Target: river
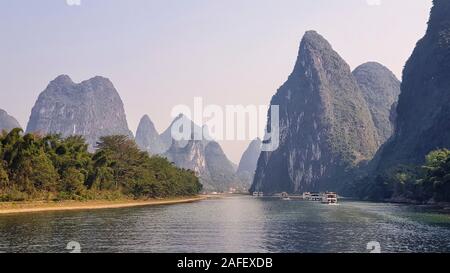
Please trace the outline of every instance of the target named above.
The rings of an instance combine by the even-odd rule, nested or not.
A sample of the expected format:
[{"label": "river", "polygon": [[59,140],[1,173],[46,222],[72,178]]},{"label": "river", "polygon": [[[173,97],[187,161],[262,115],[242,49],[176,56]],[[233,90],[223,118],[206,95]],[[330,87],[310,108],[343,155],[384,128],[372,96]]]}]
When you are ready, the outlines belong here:
[{"label": "river", "polygon": [[366,245],[372,241],[378,242],[382,252],[450,252],[450,211],[445,212],[422,206],[347,201],[343,201],[337,206],[324,205],[319,203],[300,201],[287,201],[271,198],[256,198],[249,196],[234,196],[217,199],[210,199],[194,203],[173,205],[87,211],[50,212],[0,216],[0,252],[69,252],[66,248],[67,244],[72,241],[79,243],[82,252],[286,252],[316,253],[353,252],[369,252]]}]

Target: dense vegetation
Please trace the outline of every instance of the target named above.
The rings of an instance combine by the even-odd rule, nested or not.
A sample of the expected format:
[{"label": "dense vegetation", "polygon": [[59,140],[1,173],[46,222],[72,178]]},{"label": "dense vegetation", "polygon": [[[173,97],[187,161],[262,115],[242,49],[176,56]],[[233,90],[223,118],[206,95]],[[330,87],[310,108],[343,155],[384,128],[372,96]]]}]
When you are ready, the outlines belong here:
[{"label": "dense vegetation", "polygon": [[450,150],[443,149],[431,152],[427,155],[423,166],[403,165],[399,165],[390,169],[374,177],[364,177],[359,179],[353,184],[351,189],[358,198],[382,201],[386,200],[393,201],[406,201],[427,202],[431,201],[438,202],[450,202]]},{"label": "dense vegetation", "polygon": [[88,145],[82,137],[74,136],[63,139],[57,135],[40,136],[36,134],[23,134],[21,129],[14,129],[8,133],[4,132],[0,134],[0,201],[45,200],[64,200],[69,199],[78,200],[131,198],[157,198],[162,197],[196,195],[202,187],[198,179],[192,171],[177,168],[162,157],[151,157],[145,152],[140,151],[134,141],[129,139],[125,136],[114,136],[102,137],[97,144],[95,153],[89,153]]}]

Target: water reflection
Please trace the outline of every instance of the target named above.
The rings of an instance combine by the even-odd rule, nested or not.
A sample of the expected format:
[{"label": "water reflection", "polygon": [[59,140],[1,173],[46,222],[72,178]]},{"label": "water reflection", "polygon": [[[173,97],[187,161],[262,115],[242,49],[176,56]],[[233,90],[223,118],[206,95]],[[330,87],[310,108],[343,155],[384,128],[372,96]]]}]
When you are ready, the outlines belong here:
[{"label": "water reflection", "polygon": [[356,202],[344,202],[337,206],[329,206],[318,203],[295,201],[284,201],[269,198],[257,199],[250,197],[231,197],[181,205],[91,211],[40,213],[18,215],[0,216],[0,252],[66,252],[66,244],[70,241],[81,242],[82,252],[367,252],[366,246],[369,241],[379,241],[383,252],[450,252],[450,214],[424,207]]}]

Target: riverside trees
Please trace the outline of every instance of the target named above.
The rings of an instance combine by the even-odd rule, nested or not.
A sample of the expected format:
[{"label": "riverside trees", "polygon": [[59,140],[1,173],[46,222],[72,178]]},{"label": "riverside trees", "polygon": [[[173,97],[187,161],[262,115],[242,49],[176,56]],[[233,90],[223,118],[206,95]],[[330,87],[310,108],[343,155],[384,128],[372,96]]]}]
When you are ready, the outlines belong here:
[{"label": "riverside trees", "polygon": [[413,165],[400,165],[394,166],[379,174],[374,177],[364,177],[354,181],[352,186],[353,194],[362,199],[376,200],[379,201],[387,200],[396,201],[408,201],[427,202],[431,201],[440,202],[450,202],[450,150],[446,149],[441,149],[430,152],[426,157],[424,164],[419,166]]},{"label": "riverside trees", "polygon": [[0,133],[0,201],[47,200],[73,199],[77,200],[90,199],[145,198],[154,198],[197,194],[202,187],[196,175],[190,170],[179,169],[165,159],[158,157],[151,157],[145,152],[140,151],[134,141],[129,139],[125,136],[109,136],[101,138],[94,153],[89,152],[88,145],[82,137],[78,136],[69,137],[64,139],[57,135],[42,136],[35,134],[23,134],[22,129],[14,129],[8,133]]}]

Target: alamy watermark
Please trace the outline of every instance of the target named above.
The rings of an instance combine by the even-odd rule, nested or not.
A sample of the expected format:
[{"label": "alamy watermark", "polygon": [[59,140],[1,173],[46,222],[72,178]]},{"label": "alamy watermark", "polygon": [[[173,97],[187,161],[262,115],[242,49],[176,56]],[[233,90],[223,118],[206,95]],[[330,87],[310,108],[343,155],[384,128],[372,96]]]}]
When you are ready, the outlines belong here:
[{"label": "alamy watermark", "polygon": [[370,241],[372,242],[367,243],[366,249],[370,251],[370,253],[381,253],[381,244],[379,242],[375,241]]},{"label": "alamy watermark", "polygon": [[71,253],[81,253],[81,244],[75,241],[71,241],[67,244],[66,249],[71,251],[69,252]]},{"label": "alamy watermark", "polygon": [[[249,105],[245,106],[241,105],[227,105],[223,107],[218,105],[204,105],[202,98],[196,97],[194,100],[194,105],[193,109],[186,105],[178,105],[173,108],[171,112],[172,117],[177,117],[181,113],[188,118],[180,118],[175,120],[171,127],[171,132],[172,138],[176,141],[201,140],[214,140],[218,141],[227,140],[252,140],[258,138],[263,139],[262,151],[274,151],[279,148],[280,136],[279,113],[279,105],[273,105],[269,106],[265,105]],[[266,124],[269,116],[270,123]],[[191,122],[193,122],[196,126],[191,126]]]}]

